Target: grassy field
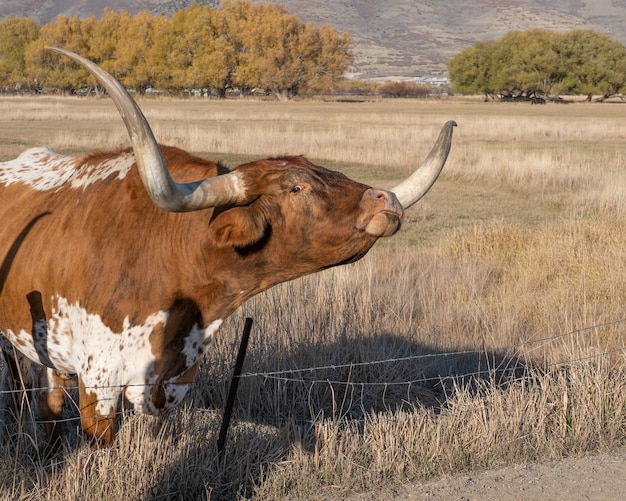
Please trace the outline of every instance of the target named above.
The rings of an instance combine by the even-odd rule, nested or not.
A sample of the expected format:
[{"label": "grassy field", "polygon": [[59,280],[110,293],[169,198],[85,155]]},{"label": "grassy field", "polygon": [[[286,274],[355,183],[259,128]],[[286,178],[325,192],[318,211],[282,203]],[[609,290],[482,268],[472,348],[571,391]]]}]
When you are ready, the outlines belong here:
[{"label": "grassy field", "polygon": [[[626,124],[623,104],[530,105],[463,101],[277,102],[192,100],[145,100],[140,102],[159,140],[235,165],[240,161],[269,155],[300,154],[375,186],[390,187],[426,156],[442,124],[450,118],[458,122],[448,165],[430,193],[408,212],[400,234],[379,243],[362,261],[279,286],[245,304],[222,328],[186,405],[161,419],[124,413],[116,447],[96,452],[80,442],[75,410],[68,406],[68,443],[64,454],[51,461],[40,458],[41,430],[27,421],[19,434],[0,450],[0,496],[21,500],[136,499],[326,499],[409,481],[424,481],[456,473],[516,463],[618,450],[626,445],[626,269]],[[0,160],[10,159],[31,144],[44,144],[67,154],[127,145],[125,129],[109,99],[15,98],[0,98]],[[248,315],[255,321],[233,423],[222,462],[218,461],[215,443],[242,325]]]}]

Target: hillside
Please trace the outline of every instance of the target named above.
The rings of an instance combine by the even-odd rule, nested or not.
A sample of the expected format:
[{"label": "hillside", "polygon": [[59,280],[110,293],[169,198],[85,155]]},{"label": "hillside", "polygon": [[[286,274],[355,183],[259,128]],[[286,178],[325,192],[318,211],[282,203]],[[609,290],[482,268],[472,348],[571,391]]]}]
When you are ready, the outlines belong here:
[{"label": "hillside", "polygon": [[[461,6],[457,0],[389,0],[382,2],[371,0],[281,0],[287,9],[307,22],[326,23],[353,36],[354,73],[363,78],[404,76],[439,75],[444,73],[447,60],[453,55],[478,40],[495,39],[512,30],[535,27],[563,31],[576,28],[588,28],[607,33],[626,45],[626,3],[612,0],[596,0],[592,2],[573,0],[467,0]],[[84,17],[93,15],[100,16],[105,6],[115,10],[126,10],[132,13],[146,10],[167,15],[190,4],[194,0],[5,0],[0,5],[0,19],[7,16],[30,17],[42,25],[54,19],[59,13]],[[200,0],[201,4],[215,5],[217,0]]]}]

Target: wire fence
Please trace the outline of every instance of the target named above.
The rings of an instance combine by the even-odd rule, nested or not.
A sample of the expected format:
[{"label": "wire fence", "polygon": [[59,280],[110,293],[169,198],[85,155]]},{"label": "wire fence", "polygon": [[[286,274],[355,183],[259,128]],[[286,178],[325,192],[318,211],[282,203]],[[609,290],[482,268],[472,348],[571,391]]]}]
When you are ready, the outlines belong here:
[{"label": "wire fence", "polygon": [[[448,352],[433,353],[355,363],[337,364],[296,369],[292,369],[270,372],[243,372],[240,377],[245,378],[259,377],[269,379],[278,379],[286,382],[305,380],[302,378],[289,377],[289,375],[311,373],[324,370],[350,369],[361,366],[372,366],[382,364],[424,360],[436,358],[457,357],[484,353],[484,349],[474,349]],[[626,323],[626,317],[621,319],[577,329],[564,333],[534,340],[530,340],[514,345],[510,345],[500,348],[501,352],[514,354],[522,352],[522,348],[532,346],[545,345],[551,342],[606,327]],[[611,353],[625,351],[626,345],[619,348],[589,356],[549,363],[547,368],[571,364],[588,359],[606,356]],[[410,383],[425,382],[440,379],[435,377],[403,382]],[[475,376],[477,372],[457,374],[454,377]],[[328,379],[322,380],[307,380],[311,383],[329,383]],[[386,383],[367,382],[358,384],[373,385]],[[341,383],[339,380],[334,382]]]},{"label": "wire fence", "polygon": [[[356,362],[272,371],[243,372],[238,377],[242,379],[252,379],[256,378],[266,381],[270,380],[281,383],[293,383],[304,384],[309,386],[320,385],[345,386],[359,389],[380,387],[389,388],[396,386],[410,386],[431,383],[443,384],[447,381],[458,381],[487,376],[499,370],[510,368],[497,365],[469,372],[442,374],[399,381],[374,381],[334,380],[327,377],[314,378],[315,373],[345,371],[350,375],[355,368],[407,362],[418,362],[433,359],[450,358],[484,354],[486,349],[473,349],[447,352],[430,353],[360,362]],[[578,335],[590,335],[600,329],[626,323],[626,318],[621,318],[616,320],[600,323],[561,333],[498,348],[502,353],[506,353],[513,357],[524,352],[524,350],[545,348],[552,343],[565,340]],[[546,364],[543,371],[547,373],[551,369],[570,366],[620,354],[626,354],[626,345],[573,358],[569,358]],[[47,387],[31,387],[14,389],[0,390],[0,396],[45,391]],[[152,384],[136,384],[138,385],[83,386],[82,389],[101,389],[114,388],[120,391],[133,387],[151,388]],[[68,395],[73,391],[78,391],[78,385],[68,386],[63,388]],[[80,419],[79,417],[68,417],[54,422],[74,422]],[[117,413],[123,415],[133,411],[123,410]],[[223,380],[227,380],[230,376],[224,375]]]}]

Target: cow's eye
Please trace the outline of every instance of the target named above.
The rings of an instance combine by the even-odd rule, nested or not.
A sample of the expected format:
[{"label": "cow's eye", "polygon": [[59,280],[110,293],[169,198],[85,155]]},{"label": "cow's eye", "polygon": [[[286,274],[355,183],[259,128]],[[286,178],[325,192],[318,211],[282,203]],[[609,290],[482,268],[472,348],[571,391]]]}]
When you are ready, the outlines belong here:
[{"label": "cow's eye", "polygon": [[303,188],[301,185],[296,185],[291,189],[291,193],[296,193],[300,192]]}]

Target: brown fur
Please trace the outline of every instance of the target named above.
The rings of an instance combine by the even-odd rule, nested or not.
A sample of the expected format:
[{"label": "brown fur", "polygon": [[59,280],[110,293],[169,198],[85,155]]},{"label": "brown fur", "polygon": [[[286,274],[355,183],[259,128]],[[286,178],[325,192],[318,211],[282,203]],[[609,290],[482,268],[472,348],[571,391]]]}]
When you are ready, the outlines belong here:
[{"label": "brown fur", "polygon": [[[0,287],[0,330],[30,331],[32,320],[26,296],[36,290],[42,299],[40,315],[50,314],[52,300],[57,294],[99,316],[113,332],[121,332],[125,318],[133,325],[142,324],[151,313],[169,310],[169,322],[154,331],[148,341],[156,358],[155,368],[161,381],[178,374],[182,381],[191,381],[197,372],[197,362],[188,367],[181,351],[184,336],[195,323],[205,328],[214,320],[226,318],[248,298],[276,284],[362,257],[378,238],[364,231],[362,224],[383,213],[389,222],[385,235],[397,231],[403,212],[393,195],[382,191],[371,192],[365,185],[352,181],[343,175],[312,164],[302,157],[286,157],[259,161],[239,166],[251,202],[247,206],[209,209],[188,213],[169,213],[157,207],[150,200],[134,167],[121,181],[113,176],[82,189],[63,188],[57,191],[37,192],[19,183],[0,187],[0,259],[4,259]],[[212,161],[200,159],[173,147],[163,147],[163,153],[173,178],[179,182],[190,182],[223,173],[225,169]],[[114,417],[96,415],[96,396],[83,388],[79,394],[83,429],[99,443],[108,444],[114,437]],[[120,152],[93,154],[76,160],[76,170],[97,169],[99,164]],[[164,405],[165,396],[158,384],[152,392],[156,406]],[[57,392],[48,397],[51,416],[57,416]]]}]

